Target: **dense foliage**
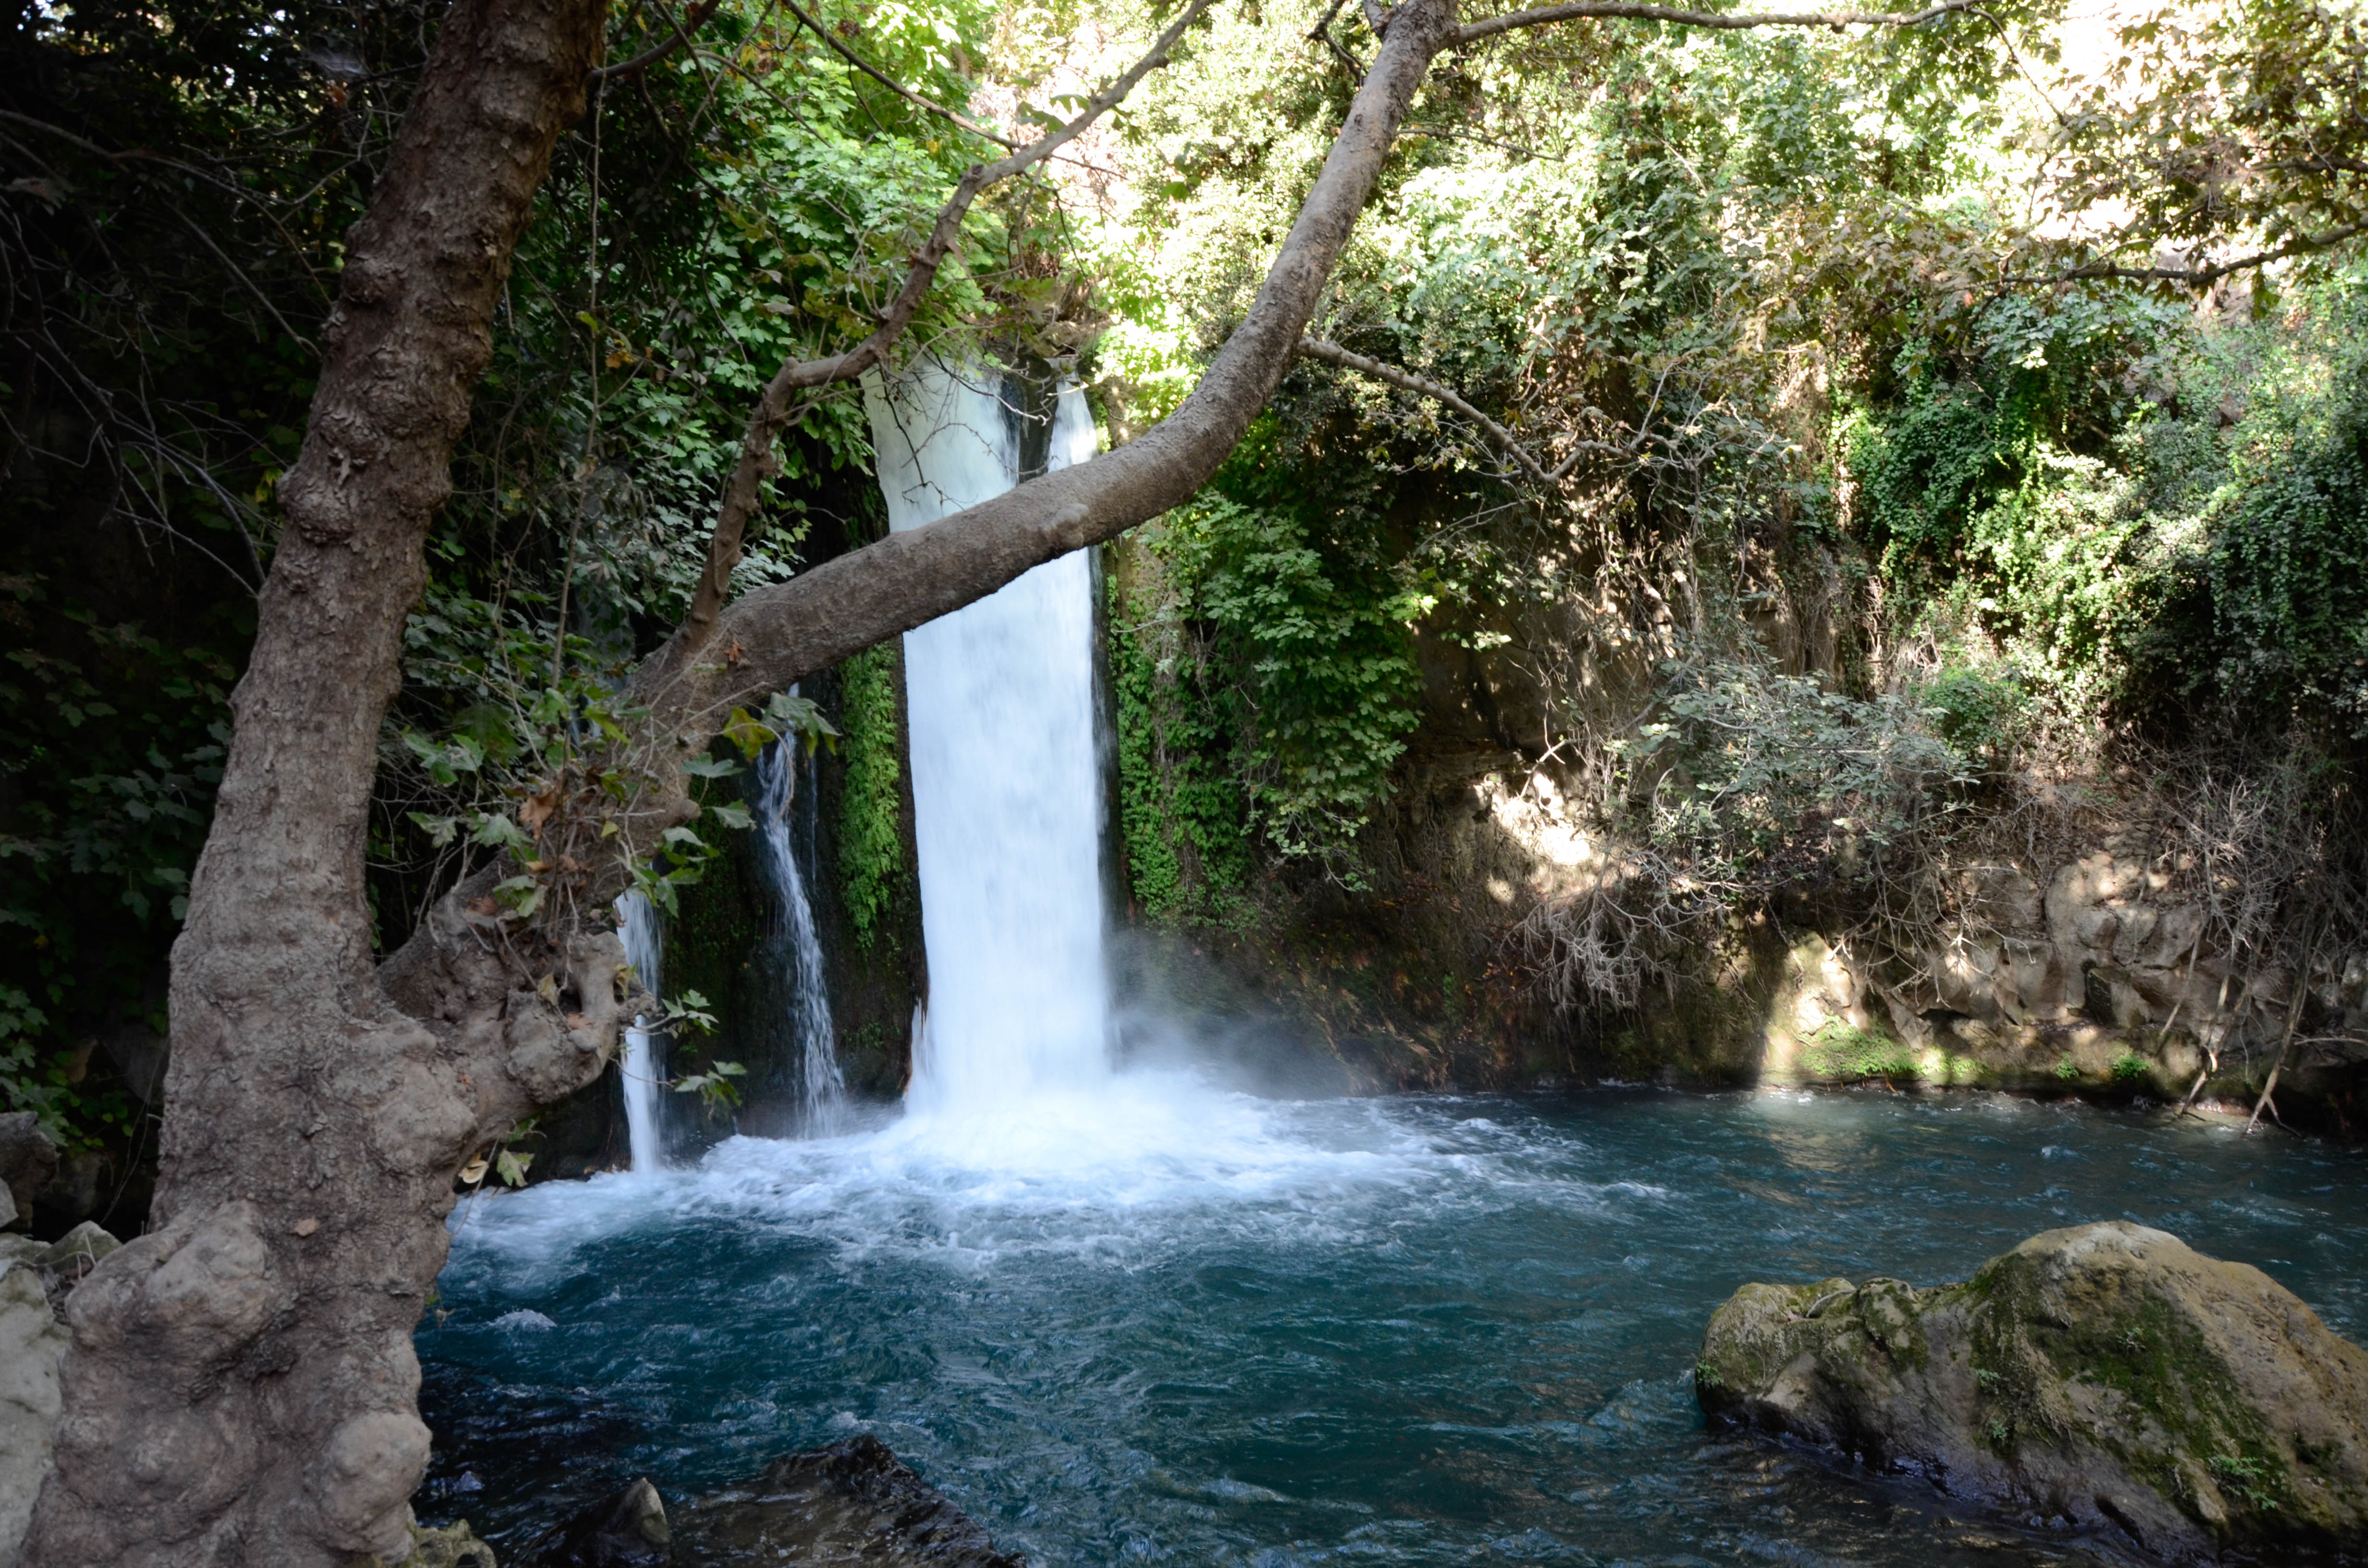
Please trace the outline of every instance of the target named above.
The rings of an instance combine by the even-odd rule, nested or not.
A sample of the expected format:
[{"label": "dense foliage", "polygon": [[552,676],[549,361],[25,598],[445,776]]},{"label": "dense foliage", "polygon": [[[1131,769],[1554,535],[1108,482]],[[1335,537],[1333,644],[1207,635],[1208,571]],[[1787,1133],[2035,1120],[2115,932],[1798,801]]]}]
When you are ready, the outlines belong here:
[{"label": "dense foliage", "polygon": [[[1653,920],[1683,928],[1782,889],[1892,880],[2016,803],[2018,769],[2106,771],[2127,747],[2326,744],[2356,740],[2362,654],[2359,290],[2337,242],[2358,215],[2355,17],[2321,7],[2273,5],[2121,23],[2061,82],[2043,79],[2055,45],[2029,17],[1987,36],[1715,35],[1613,22],[1468,56],[1426,92],[1407,149],[1342,269],[1322,332],[1462,393],[1525,443],[1532,467],[1437,401],[1312,363],[1295,372],[1252,441],[1260,518],[1337,518],[1314,541],[1351,554],[1364,604],[1408,625],[1396,661],[1263,660],[1261,646],[1308,623],[1276,562],[1259,562],[1260,599],[1207,592],[1242,519],[1211,502],[1157,526],[1132,610],[1191,631],[1132,665],[1130,859],[1150,908],[1208,916],[1182,847],[1229,816],[1178,807],[1224,785],[1287,858],[1316,835],[1275,831],[1289,804],[1254,797],[1273,760],[1257,714],[1284,710],[1338,752],[1307,778],[1341,781],[1326,864],[1385,807],[1409,738],[1496,748],[1552,770],[1583,825],[1633,846],[1623,876],[1661,888]],[[1136,152],[1177,171],[1111,225],[1122,320],[1105,341],[1115,426],[1156,413],[1236,312],[1346,85],[1337,62],[1300,56],[1246,112],[1236,62],[1315,23],[1314,7],[1218,22],[1237,34],[1205,71],[1156,83],[1135,122]],[[2305,259],[2196,284],[2144,275],[2282,246]],[[2196,149],[2205,142],[2260,178],[2212,186]],[[1135,781],[1157,751],[1167,791]]]},{"label": "dense foliage", "polygon": [[[1341,268],[1316,330],[1476,403],[1525,455],[1436,400],[1304,360],[1209,489],[1114,554],[1110,608],[1124,835],[1137,904],[1157,917],[1244,921],[1276,886],[1361,886],[1372,841],[1426,750],[1518,760],[1707,914],[1800,883],[1880,878],[1938,828],[2009,809],[2019,774],[2108,769],[2114,747],[2310,746],[2345,792],[2368,719],[2368,301],[2348,239],[2363,218],[2362,40],[2356,11],[2307,0],[2136,16],[2078,44],[2028,4],[1904,33],[1734,32],[1607,20],[1506,37],[1441,61]],[[6,524],[0,527],[0,1096],[85,1138],[124,1136],[137,1047],[161,1026],[163,960],[202,837],[226,723],[345,230],[366,203],[433,23],[429,8],[154,4],[28,11],[0,51]],[[596,753],[623,673],[680,615],[756,389],[784,358],[836,351],[861,334],[953,180],[990,145],[911,96],[1015,128],[1040,120],[1154,29],[1160,6],[723,3],[689,48],[609,83],[562,150],[517,266],[407,646],[370,846],[379,940],[402,941],[430,898],[576,792],[631,791]],[[984,200],[915,328],[910,352],[1021,354],[1087,379],[1114,441],[1170,410],[1243,312],[1340,119],[1371,34],[1343,7],[1225,5],[1076,156]],[[860,394],[845,387],[797,412],[737,582],[761,584],[878,536]],[[837,682],[847,762],[837,881],[860,941],[876,928],[899,866],[894,661],[871,654]],[[733,807],[719,807],[641,874],[655,898],[699,873]],[[619,8],[612,58],[673,36],[662,9]],[[744,745],[807,721],[794,705],[734,722]]]}]

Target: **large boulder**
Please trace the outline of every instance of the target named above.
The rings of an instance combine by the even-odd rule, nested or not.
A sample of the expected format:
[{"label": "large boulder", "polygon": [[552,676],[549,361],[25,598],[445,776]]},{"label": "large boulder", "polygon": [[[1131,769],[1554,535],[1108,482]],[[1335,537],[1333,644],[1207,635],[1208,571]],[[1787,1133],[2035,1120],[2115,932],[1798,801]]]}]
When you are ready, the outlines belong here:
[{"label": "large boulder", "polygon": [[715,1568],[745,1563],[867,1564],[878,1568],[1028,1568],[1024,1556],[999,1551],[981,1528],[879,1442],[868,1435],[776,1460],[759,1477],[680,1509],[674,1521],[675,1562]]},{"label": "large boulder", "polygon": [[2368,1545],[2368,1354],[2333,1335],[2304,1303],[2254,1267],[2206,1258],[2162,1231],[2112,1221],[2044,1233],[1984,1265],[1969,1281],[1923,1290],[1888,1278],[1744,1287],[1713,1316],[1696,1371],[1697,1398],[1709,1419],[1782,1433],[1852,1458],[1877,1471],[1923,1476],[1947,1495],[1982,1502],[2028,1525],[2120,1532],[2143,1551],[2175,1562],[2294,1548],[2350,1554]]}]

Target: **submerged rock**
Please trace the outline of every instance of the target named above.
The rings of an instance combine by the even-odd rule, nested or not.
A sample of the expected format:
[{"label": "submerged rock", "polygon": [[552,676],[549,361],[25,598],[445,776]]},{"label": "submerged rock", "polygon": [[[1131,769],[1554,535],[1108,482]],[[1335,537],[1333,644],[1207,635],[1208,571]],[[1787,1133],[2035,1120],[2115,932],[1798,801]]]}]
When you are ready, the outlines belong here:
[{"label": "submerged rock", "polygon": [[776,1460],[759,1477],[683,1509],[675,1522],[676,1562],[716,1568],[740,1563],[927,1565],[930,1568],[1027,1568],[1024,1556],[998,1551],[982,1528],[897,1460],[884,1445],[868,1435]]},{"label": "submerged rock", "polygon": [[672,1562],[669,1526],[661,1497],[650,1481],[640,1477],[615,1494],[587,1508],[556,1530],[533,1559],[534,1568],[666,1568]]},{"label": "submerged rock", "polygon": [[2206,1258],[2165,1232],[2113,1221],[2044,1233],[1982,1266],[1970,1281],[1921,1290],[1895,1279],[1745,1286],[1713,1316],[1695,1376],[1705,1415],[1781,1433],[1842,1452],[1878,1471],[1921,1475],[1949,1495],[1980,1500],[2029,1524],[2120,1532],[2146,1552],[2177,1562],[2288,1548],[2351,1551],[2368,1544],[2368,1354],[2333,1335],[2304,1303],[2254,1267]]}]

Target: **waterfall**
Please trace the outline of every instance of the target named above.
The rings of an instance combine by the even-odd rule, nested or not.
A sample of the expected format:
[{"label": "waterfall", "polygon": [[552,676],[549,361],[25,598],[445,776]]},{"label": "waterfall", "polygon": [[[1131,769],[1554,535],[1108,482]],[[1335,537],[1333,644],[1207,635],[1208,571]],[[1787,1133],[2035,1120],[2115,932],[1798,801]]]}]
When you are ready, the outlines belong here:
[{"label": "waterfall", "polygon": [[[655,1037],[645,1016],[638,1016],[625,1032],[625,1050],[620,1070],[632,1167],[635,1173],[650,1173],[664,1168],[660,1113],[664,1070]],[[628,960],[643,987],[654,996],[660,994],[663,940],[658,916],[643,894],[628,892],[616,902],[620,931]]]},{"label": "waterfall", "polygon": [[[1091,1088],[1109,1076],[1099,845],[1102,809],[1095,743],[1090,561],[1082,551],[1035,568],[996,594],[905,634],[905,647],[913,785],[929,998],[906,1103],[918,1114],[968,1113],[1053,1091]],[[892,384],[867,380],[867,403],[892,529],[910,529],[1003,493],[1034,469],[1064,467],[1092,456],[1096,437],[1081,392],[1061,391],[1048,419],[1028,416],[1024,384],[996,376],[966,377],[928,361]]]},{"label": "waterfall", "polygon": [[774,896],[774,913],[764,940],[762,961],[769,973],[787,978],[789,1020],[798,1050],[803,1125],[808,1136],[828,1136],[841,1130],[847,1093],[837,1060],[824,958],[793,837],[803,839],[806,863],[814,861],[814,790],[807,788],[802,806],[798,789],[801,751],[793,736],[765,748],[755,765],[757,835],[753,842],[757,868]]}]

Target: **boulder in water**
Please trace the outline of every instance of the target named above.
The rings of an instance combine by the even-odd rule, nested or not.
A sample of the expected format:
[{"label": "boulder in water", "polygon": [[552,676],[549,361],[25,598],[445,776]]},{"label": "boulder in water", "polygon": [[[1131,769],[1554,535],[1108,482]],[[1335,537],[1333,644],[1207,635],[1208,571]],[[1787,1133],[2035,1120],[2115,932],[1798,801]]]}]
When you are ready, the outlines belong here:
[{"label": "boulder in water", "polygon": [[998,1551],[983,1529],[870,1435],[778,1459],[754,1480],[685,1507],[674,1523],[678,1562],[716,1568],[743,1563],[866,1564],[887,1568],[1027,1568],[1024,1556]]},{"label": "boulder in water", "polygon": [[1981,1501],[2030,1525],[2120,1533],[2146,1553],[2179,1562],[2297,1548],[2349,1554],[2368,1544],[2368,1354],[2333,1335],[2305,1304],[2256,1268],[2204,1257],[2164,1232],[2112,1221],[2044,1233],[1983,1266],[1969,1281],[1922,1290],[1895,1279],[1745,1286],[1713,1315],[1695,1372],[1698,1399],[1707,1417],[1782,1433],[1850,1456],[1877,1471],[1924,1476],[1947,1495]]},{"label": "boulder in water", "polygon": [[672,1561],[669,1525],[661,1497],[648,1478],[638,1478],[616,1494],[589,1507],[557,1530],[533,1559],[535,1568],[666,1568]]}]

